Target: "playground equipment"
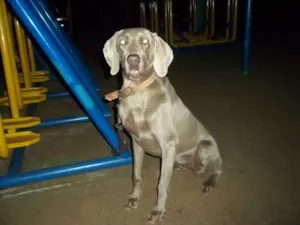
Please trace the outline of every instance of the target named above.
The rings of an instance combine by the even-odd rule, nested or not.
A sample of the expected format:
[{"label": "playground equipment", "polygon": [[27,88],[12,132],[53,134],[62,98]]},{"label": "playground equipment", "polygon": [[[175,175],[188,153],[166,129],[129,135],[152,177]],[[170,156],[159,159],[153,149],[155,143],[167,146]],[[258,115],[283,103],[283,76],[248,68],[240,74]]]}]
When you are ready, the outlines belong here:
[{"label": "playground equipment", "polygon": [[[187,3],[186,12],[189,12],[185,19],[180,18],[180,16],[175,14],[174,9],[174,0],[168,0],[160,1],[154,0],[140,0],[140,22],[141,26],[159,34],[162,37],[169,43],[172,48],[176,49],[190,47],[205,46],[219,44],[233,43],[236,39],[238,11],[238,0],[225,0],[221,1],[213,0],[196,0],[184,1],[176,0],[176,2],[183,2]],[[242,70],[244,75],[247,75],[249,70],[250,46],[251,39],[252,5],[252,0],[247,0],[246,4],[244,40],[243,51],[243,61]],[[226,15],[222,22],[218,21],[219,29],[218,31],[216,27],[217,21],[217,11],[222,9],[222,5],[218,8],[220,2],[227,3],[226,7],[223,3],[223,8],[226,8]],[[174,18],[181,23],[187,29],[182,32],[174,26],[175,22]],[[183,8],[180,4],[178,8]]]},{"label": "playground equipment", "polygon": [[[8,159],[11,155],[10,164],[6,175],[0,177],[0,189],[74,174],[119,166],[132,163],[132,156],[122,143],[122,138],[109,123],[107,118],[111,115],[109,110],[99,96],[91,74],[78,51],[72,44],[54,16],[42,0],[0,0],[0,47],[7,89],[0,101],[1,106],[9,107],[11,114],[10,118],[3,118],[0,114],[0,158]],[[113,156],[92,160],[30,171],[21,171],[26,147],[41,141],[39,133],[33,132],[38,129],[54,126],[86,122],[91,121],[112,147]],[[53,76],[52,72],[42,59],[39,52],[33,46],[33,38],[52,63],[85,111],[87,115],[81,115],[43,120],[37,116],[33,116],[38,103],[48,100],[69,96],[69,92],[50,93],[48,89],[42,86],[44,82],[50,81]],[[252,1],[248,0],[247,7],[244,48],[244,58],[243,71],[247,74],[249,65],[250,29],[251,21]],[[8,1],[15,13],[8,13],[6,5]],[[16,65],[20,60],[21,70],[19,71]],[[41,71],[40,67],[41,63],[43,67]],[[26,111],[26,117],[22,112]]]},{"label": "playground equipment", "polygon": [[[72,9],[72,5],[71,0],[63,0],[65,1],[60,0],[58,1],[51,1],[52,4],[53,2],[53,7],[55,8],[55,12],[57,16],[56,20],[59,22],[60,26],[64,28],[70,36],[71,35],[73,34],[73,26]],[[61,3],[58,5],[56,4]]]},{"label": "playground equipment", "polygon": [[[77,49],[72,44],[65,32],[47,6],[42,0],[0,0],[0,46],[7,90],[0,100],[0,105],[9,107],[11,112],[11,118],[0,119],[0,158],[8,159],[11,155],[10,165],[6,175],[0,177],[0,189],[23,184],[51,179],[74,174],[119,166],[132,163],[132,158],[130,153],[124,146],[119,135],[109,122],[107,118],[111,115],[109,110],[98,94],[98,90],[90,72]],[[31,171],[22,172],[21,168],[26,147],[41,141],[39,134],[33,131],[37,129],[60,125],[84,122],[88,122],[90,119],[112,148],[113,156],[82,162]],[[83,115],[42,120],[37,116],[33,116],[36,106],[41,102],[62,97],[69,96],[68,92],[58,93],[51,93],[41,85],[51,79],[51,72],[42,60],[39,53],[33,46],[33,39],[45,53],[82,107],[87,115]],[[16,55],[20,55],[21,73],[16,66]],[[14,14],[7,11],[6,1],[10,4],[14,11]],[[38,70],[38,62],[42,63],[47,70]],[[28,116],[23,116],[22,111],[26,111]],[[13,29],[17,32],[14,36]],[[17,45],[18,54],[15,50]]]},{"label": "playground equipment", "polygon": [[[220,22],[218,31],[216,25],[217,16],[216,15],[216,7],[219,6],[218,10],[222,9],[222,5],[218,5],[225,1],[207,0],[190,0],[188,5],[186,4],[186,11],[181,8],[185,5],[178,5],[176,10],[175,3],[179,3],[183,4],[184,1],[179,1],[167,0],[163,1],[151,0],[149,1],[144,1],[140,3],[140,8],[141,26],[146,28],[147,27],[154,32],[159,33],[173,48],[191,47],[215,44],[229,43],[235,41],[237,26],[238,0],[227,0],[226,13],[226,18],[220,18],[225,20]],[[180,14],[184,14],[184,12],[190,12],[189,13],[184,20]],[[187,30],[181,31],[178,24],[179,24]],[[149,18],[147,18],[147,7],[149,12]],[[180,11],[176,15],[176,11]]]}]

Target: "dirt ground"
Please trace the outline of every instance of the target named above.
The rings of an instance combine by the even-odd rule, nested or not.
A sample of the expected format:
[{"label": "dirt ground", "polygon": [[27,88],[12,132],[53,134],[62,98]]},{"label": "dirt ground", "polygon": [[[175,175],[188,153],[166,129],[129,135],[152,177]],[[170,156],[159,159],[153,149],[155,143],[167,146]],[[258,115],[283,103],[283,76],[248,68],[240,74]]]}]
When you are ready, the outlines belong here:
[{"label": "dirt ground", "polygon": [[[173,175],[163,224],[179,225],[183,224],[196,225],[232,225],[236,224],[247,225],[259,224],[270,225],[300,225],[299,139],[300,115],[299,100],[300,96],[299,79],[294,71],[298,68],[294,52],[285,52],[283,47],[276,47],[269,45],[254,47],[250,77],[242,77],[240,70],[241,59],[239,52],[208,52],[201,54],[185,54],[176,56],[170,69],[169,78],[185,103],[214,136],[219,144],[224,160],[224,172],[216,189],[206,196],[201,195],[200,186],[203,178],[186,171],[178,171]],[[0,194],[0,225],[126,225],[146,224],[146,219],[155,202],[157,181],[156,177],[159,161],[149,156],[145,158],[143,193],[139,209],[129,212],[124,212],[124,202],[132,187],[131,178],[131,165],[84,174],[2,190]],[[91,123],[41,129],[41,142],[28,149],[23,169],[28,170],[106,156],[110,154],[110,148],[98,133]],[[58,100],[51,100],[39,106],[37,114],[44,118],[81,114],[75,102],[69,98]],[[89,49],[84,52],[100,86],[102,95],[118,87],[117,77],[106,79],[93,51]],[[58,88],[57,84],[49,83],[51,90]]]}]

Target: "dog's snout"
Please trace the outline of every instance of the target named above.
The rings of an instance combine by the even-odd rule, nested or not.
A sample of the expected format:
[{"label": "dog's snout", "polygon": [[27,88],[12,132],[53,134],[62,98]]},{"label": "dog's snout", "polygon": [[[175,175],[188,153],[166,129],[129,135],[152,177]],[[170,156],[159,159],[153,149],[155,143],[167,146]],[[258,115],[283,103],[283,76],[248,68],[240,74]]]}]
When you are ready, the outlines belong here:
[{"label": "dog's snout", "polygon": [[135,54],[130,54],[127,58],[127,60],[128,64],[132,66],[136,66],[140,63],[140,59],[139,55]]}]

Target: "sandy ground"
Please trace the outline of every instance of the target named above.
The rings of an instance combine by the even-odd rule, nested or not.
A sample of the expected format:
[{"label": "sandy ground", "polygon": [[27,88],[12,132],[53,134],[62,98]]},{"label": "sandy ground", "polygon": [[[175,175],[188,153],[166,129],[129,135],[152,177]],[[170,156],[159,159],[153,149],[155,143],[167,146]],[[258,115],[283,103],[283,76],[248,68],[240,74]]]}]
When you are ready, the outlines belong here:
[{"label": "sandy ground", "polygon": [[[260,224],[269,225],[293,225],[300,224],[299,164],[299,131],[300,119],[299,98],[300,94],[299,79],[294,71],[297,64],[292,51],[286,53],[282,47],[267,46],[254,48],[250,77],[242,77],[240,70],[240,52],[219,52],[177,56],[170,70],[169,77],[185,103],[214,136],[218,142],[224,159],[224,172],[217,187],[208,196],[203,196],[200,190],[202,177],[195,177],[191,172],[179,171],[173,175],[163,224],[216,225],[232,225],[236,224],[247,225]],[[129,213],[124,211],[125,198],[131,190],[131,165],[116,168],[17,187],[0,191],[0,225],[126,225],[146,224],[147,217],[155,202],[157,181],[156,177],[159,161],[148,156],[145,160],[143,194],[139,208]],[[91,123],[40,130],[42,141],[28,149],[23,169],[28,170],[106,156],[110,155],[110,149]],[[40,105],[37,114],[44,118],[78,114],[82,112],[71,98],[45,102]],[[97,61],[95,52],[90,49],[83,54],[88,55],[87,60],[94,73],[103,94],[118,87],[117,78],[107,79]],[[57,84],[49,83],[51,90],[60,88]]]}]

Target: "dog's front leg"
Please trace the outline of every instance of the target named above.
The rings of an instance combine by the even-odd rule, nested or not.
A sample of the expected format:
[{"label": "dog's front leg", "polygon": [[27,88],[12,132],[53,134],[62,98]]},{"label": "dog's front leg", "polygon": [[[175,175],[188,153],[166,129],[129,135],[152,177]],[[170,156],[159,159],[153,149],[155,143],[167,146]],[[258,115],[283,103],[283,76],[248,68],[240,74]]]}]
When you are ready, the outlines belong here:
[{"label": "dog's front leg", "polygon": [[176,152],[175,145],[174,141],[172,141],[163,146],[162,149],[162,161],[160,178],[158,188],[158,195],[156,205],[152,211],[149,217],[148,222],[152,224],[156,223],[157,221],[162,219],[163,216],[165,211],[165,207],[169,185],[173,171],[174,165],[175,156]]},{"label": "dog's front leg", "polygon": [[134,164],[133,183],[133,190],[129,196],[128,196],[125,210],[129,210],[133,208],[137,208],[140,198],[142,191],[141,185],[142,183],[142,171],[144,155],[145,154],[143,150],[137,143],[133,137],[133,146]]}]

